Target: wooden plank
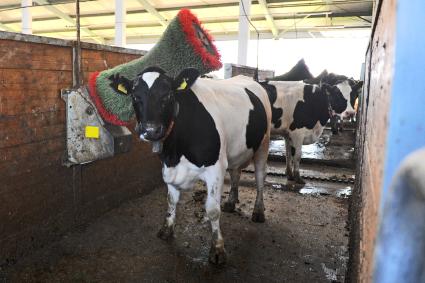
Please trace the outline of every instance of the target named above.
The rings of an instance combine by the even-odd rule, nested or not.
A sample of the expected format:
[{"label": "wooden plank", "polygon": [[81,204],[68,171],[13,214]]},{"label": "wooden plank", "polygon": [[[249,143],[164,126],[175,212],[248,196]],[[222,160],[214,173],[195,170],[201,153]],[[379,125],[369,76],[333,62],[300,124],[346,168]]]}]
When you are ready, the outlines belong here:
[{"label": "wooden plank", "polygon": [[57,98],[52,98],[36,97],[31,99],[19,98],[7,98],[2,99],[2,109],[1,116],[15,116],[21,114],[39,113],[59,111],[65,111],[65,103],[61,99]]},{"label": "wooden plank", "polygon": [[0,84],[3,88],[7,88],[8,84],[20,84],[22,89],[27,89],[31,85],[42,85],[57,84],[64,87],[72,85],[72,76],[70,71],[43,70],[14,69],[6,69],[2,68],[0,71]]},{"label": "wooden plank", "polygon": [[24,114],[16,116],[6,116],[0,117],[0,133],[6,133],[11,132],[23,127],[38,128],[55,125],[62,125],[65,123],[66,113],[63,111],[51,111],[53,112],[36,113],[32,113]]},{"label": "wooden plank", "polygon": [[67,70],[72,70],[71,60],[72,58],[72,50],[66,47],[48,46],[41,44],[28,44],[21,42],[4,40],[6,41],[0,41],[0,66],[7,69],[14,68],[34,69]]},{"label": "wooden plank", "polygon": [[24,162],[34,158],[40,160],[44,158],[48,154],[61,151],[61,152],[65,151],[66,143],[65,138],[61,137],[54,138],[37,142],[25,144],[21,144],[18,146],[4,148],[0,148],[0,164],[5,163],[18,161],[19,162]]},{"label": "wooden plank", "polygon": [[22,128],[22,130],[16,129],[16,132],[12,133],[2,133],[0,136],[0,148],[3,148],[15,146],[23,144],[38,142],[54,138],[60,137],[65,138],[66,130],[64,125],[53,125],[49,126],[40,128]]}]

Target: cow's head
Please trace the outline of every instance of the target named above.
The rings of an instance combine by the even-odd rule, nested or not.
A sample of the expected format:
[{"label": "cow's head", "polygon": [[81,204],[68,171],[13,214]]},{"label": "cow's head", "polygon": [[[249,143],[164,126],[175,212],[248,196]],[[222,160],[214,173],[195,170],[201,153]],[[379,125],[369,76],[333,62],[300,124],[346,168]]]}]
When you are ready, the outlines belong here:
[{"label": "cow's head", "polygon": [[176,93],[187,91],[198,78],[199,73],[196,69],[190,68],[184,70],[175,78],[168,76],[165,71],[158,67],[148,67],[133,80],[129,80],[123,77],[117,76],[109,78],[114,82],[110,85],[115,86],[116,90],[131,96],[135,113],[137,119],[136,132],[142,140],[155,142],[165,138],[171,129],[179,110],[179,106],[176,97]]},{"label": "cow's head", "polygon": [[352,117],[355,115],[354,105],[356,100],[360,93],[364,82],[346,78],[342,80],[335,83],[335,85],[331,85],[326,83],[322,83],[321,87],[324,92],[328,94],[328,97],[331,110],[336,114],[343,118]]}]

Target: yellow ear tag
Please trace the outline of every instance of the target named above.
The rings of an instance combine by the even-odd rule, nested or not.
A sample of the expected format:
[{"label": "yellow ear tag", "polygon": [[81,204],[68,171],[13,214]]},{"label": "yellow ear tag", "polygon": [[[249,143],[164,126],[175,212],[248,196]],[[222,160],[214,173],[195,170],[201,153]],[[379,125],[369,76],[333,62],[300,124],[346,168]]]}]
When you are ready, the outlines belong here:
[{"label": "yellow ear tag", "polygon": [[93,126],[86,126],[85,129],[85,137],[88,138],[93,138],[98,139],[100,135],[99,131],[99,127]]},{"label": "yellow ear tag", "polygon": [[185,78],[177,90],[182,90],[186,89],[187,85],[186,79]]},{"label": "yellow ear tag", "polygon": [[123,92],[123,93],[127,94],[127,90],[123,84],[118,84],[118,87],[117,87],[119,91]]}]

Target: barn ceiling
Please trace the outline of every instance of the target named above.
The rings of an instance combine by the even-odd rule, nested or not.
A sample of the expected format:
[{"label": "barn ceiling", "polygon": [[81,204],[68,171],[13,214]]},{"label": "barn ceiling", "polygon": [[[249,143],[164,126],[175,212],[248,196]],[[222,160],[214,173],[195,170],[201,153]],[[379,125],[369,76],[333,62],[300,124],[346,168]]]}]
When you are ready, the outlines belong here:
[{"label": "barn ceiling", "polygon": [[[354,30],[362,30],[369,29],[371,25],[373,0],[287,0],[283,1],[269,0],[252,1],[251,12],[251,20],[263,38],[325,37],[329,35],[329,31],[350,32]],[[236,39],[238,31],[239,1],[220,0],[126,0],[127,14],[127,43],[147,43],[154,42],[160,37],[166,26],[166,21],[172,19],[181,8],[189,8],[201,21],[216,39]],[[33,19],[32,28],[35,35],[68,39],[75,39],[75,0],[33,0],[31,11]],[[80,0],[81,25],[83,29],[81,34],[84,41],[109,43],[113,43],[115,22],[114,13],[114,0]],[[21,28],[21,0],[1,0],[0,5],[0,30],[20,32]],[[254,29],[250,28],[254,35]]]}]

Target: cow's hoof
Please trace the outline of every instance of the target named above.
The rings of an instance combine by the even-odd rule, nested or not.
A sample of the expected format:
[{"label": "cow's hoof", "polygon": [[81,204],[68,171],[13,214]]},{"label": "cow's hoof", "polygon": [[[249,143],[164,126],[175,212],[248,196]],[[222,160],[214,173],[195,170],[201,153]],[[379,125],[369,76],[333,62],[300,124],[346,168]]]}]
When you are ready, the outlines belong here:
[{"label": "cow's hoof", "polygon": [[265,217],[264,212],[256,212],[254,211],[252,215],[252,218],[251,218],[253,222],[260,223],[264,223],[265,221]]},{"label": "cow's hoof", "polygon": [[171,239],[173,238],[174,230],[172,226],[165,226],[165,225],[158,231],[157,235],[159,238],[166,241]]},{"label": "cow's hoof", "polygon": [[227,262],[226,261],[227,257],[224,248],[217,248],[213,245],[210,250],[209,257],[209,261],[213,264],[218,266],[223,265]]},{"label": "cow's hoof", "polygon": [[306,184],[306,182],[300,177],[296,178],[295,179],[296,183],[302,185]]},{"label": "cow's hoof", "polygon": [[294,181],[294,177],[293,174],[287,171],[286,172],[286,176],[288,181]]},{"label": "cow's hoof", "polygon": [[223,205],[223,211],[226,212],[230,213],[235,211],[235,203],[233,202],[226,201]]}]

